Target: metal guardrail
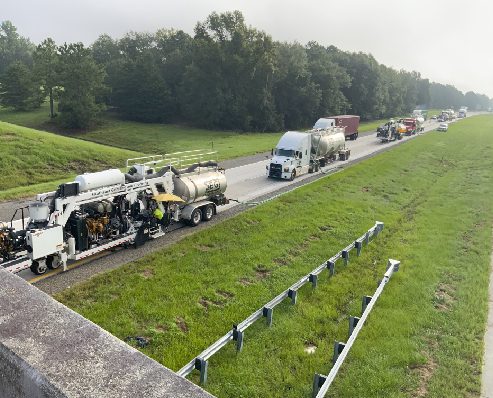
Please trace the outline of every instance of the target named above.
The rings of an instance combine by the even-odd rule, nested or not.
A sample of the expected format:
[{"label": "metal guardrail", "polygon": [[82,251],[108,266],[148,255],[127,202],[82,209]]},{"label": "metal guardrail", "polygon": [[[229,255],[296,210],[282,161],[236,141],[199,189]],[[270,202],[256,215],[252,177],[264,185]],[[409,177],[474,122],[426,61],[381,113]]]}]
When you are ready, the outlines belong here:
[{"label": "metal guardrail", "polygon": [[362,314],[361,318],[350,316],[349,321],[349,340],[345,343],[336,341],[334,345],[333,366],[330,372],[327,376],[315,374],[313,385],[313,398],[323,398],[334,380],[347,355],[375,304],[382,292],[385,286],[389,281],[394,272],[398,271],[400,265],[400,261],[389,259],[387,269],[373,296],[364,296],[362,303]]},{"label": "metal guardrail", "polygon": [[237,351],[241,351],[243,347],[244,333],[246,329],[259,319],[265,317],[267,320],[268,327],[272,325],[274,308],[282,302],[285,298],[290,298],[292,304],[296,304],[298,290],[307,283],[311,283],[314,289],[317,285],[318,275],[327,268],[331,277],[335,272],[335,265],[337,260],[342,258],[346,266],[350,260],[350,251],[356,249],[358,257],[360,255],[364,244],[368,245],[371,238],[376,237],[383,229],[385,223],[377,221],[373,227],[360,237],[309,273],[292,285],[240,323],[236,325],[226,334],[207,348],[176,373],[184,378],[194,370],[200,371],[200,384],[206,384],[207,378],[208,360],[222,348],[231,340],[236,341],[236,347]]}]

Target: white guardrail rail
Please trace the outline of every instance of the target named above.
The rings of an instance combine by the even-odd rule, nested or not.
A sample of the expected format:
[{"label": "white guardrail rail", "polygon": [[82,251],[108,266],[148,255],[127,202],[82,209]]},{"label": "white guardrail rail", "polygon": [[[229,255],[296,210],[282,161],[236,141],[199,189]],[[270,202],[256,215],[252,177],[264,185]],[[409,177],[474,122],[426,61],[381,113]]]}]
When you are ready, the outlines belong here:
[{"label": "white guardrail rail", "polygon": [[350,251],[356,249],[357,255],[360,255],[364,244],[368,245],[373,238],[378,236],[384,227],[384,223],[377,221],[373,227],[360,237],[292,285],[240,323],[236,325],[226,334],[211,345],[179,370],[177,374],[183,377],[187,376],[195,370],[200,371],[200,384],[205,384],[207,380],[208,360],[225,346],[231,340],[236,341],[236,347],[237,351],[241,351],[243,347],[244,333],[246,329],[259,319],[265,317],[269,326],[273,323],[273,310],[278,305],[286,298],[290,298],[292,304],[296,304],[297,298],[297,292],[301,287],[307,283],[311,283],[313,288],[317,287],[318,275],[327,269],[331,277],[335,272],[335,264],[338,259],[343,259],[345,266],[350,262]]},{"label": "white guardrail rail", "polygon": [[361,318],[349,316],[349,340],[345,343],[336,341],[334,345],[333,366],[330,372],[327,376],[315,374],[313,385],[313,398],[323,398],[326,394],[356,339],[366,320],[383,290],[385,286],[389,281],[394,272],[399,271],[400,262],[389,258],[386,272],[383,278],[379,283],[377,288],[373,296],[364,296],[362,304],[362,314]]}]

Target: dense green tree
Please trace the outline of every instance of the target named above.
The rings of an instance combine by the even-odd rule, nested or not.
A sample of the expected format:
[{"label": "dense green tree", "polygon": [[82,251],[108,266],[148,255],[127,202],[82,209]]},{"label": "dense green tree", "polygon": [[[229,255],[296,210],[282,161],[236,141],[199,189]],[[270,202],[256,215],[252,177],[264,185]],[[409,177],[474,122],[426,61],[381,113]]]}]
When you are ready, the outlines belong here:
[{"label": "dense green tree", "polygon": [[277,110],[281,116],[283,123],[281,127],[291,129],[309,126],[313,124],[315,120],[319,115],[320,104],[322,96],[322,91],[311,79],[311,73],[309,69],[308,57],[305,48],[297,43],[292,44],[288,43],[278,43],[277,48],[277,68],[275,74],[274,95]]},{"label": "dense green tree", "polygon": [[431,100],[430,95],[430,84],[429,79],[419,79],[417,85],[418,83],[418,88],[417,105],[429,105]]},{"label": "dense green tree", "polygon": [[453,86],[451,85],[445,85],[438,83],[430,83],[430,97],[431,107],[436,108],[457,108],[464,105],[464,94]]},{"label": "dense green tree", "polygon": [[113,100],[113,104],[117,107],[119,113],[123,118],[133,120],[145,122],[159,122],[168,121],[170,117],[170,97],[168,88],[160,73],[159,69],[156,65],[153,58],[150,54],[144,54],[134,59],[129,59],[123,62],[117,72],[117,76],[114,81],[113,92],[112,96]]},{"label": "dense green tree", "polygon": [[73,44],[65,44],[59,47],[60,60],[60,72],[59,77],[62,88],[60,95],[59,110],[61,112],[60,119],[61,124],[65,127],[72,128],[87,128],[96,121],[100,113],[104,107],[97,100],[101,95],[105,88],[103,83],[104,79],[104,71],[94,60],[91,56],[90,50],[84,47],[83,43],[75,43]]},{"label": "dense green tree", "polygon": [[0,80],[0,104],[6,107],[10,107],[16,110],[24,111],[33,109],[39,107],[43,100],[43,96],[40,87],[35,80],[31,71],[24,63],[18,61],[11,64],[4,73]]},{"label": "dense green tree", "polygon": [[32,54],[35,47],[29,40],[19,35],[15,26],[9,21],[3,21],[0,25],[0,75],[2,75],[13,62],[21,62],[30,67],[32,64]]},{"label": "dense green tree", "polygon": [[192,56],[185,73],[180,97],[184,116],[202,126],[241,130],[257,129],[262,131],[277,128],[279,119],[275,114],[275,106],[272,94],[273,76],[275,65],[275,52],[272,39],[264,33],[246,26],[242,14],[237,11],[221,14],[213,13],[203,22],[196,24]]},{"label": "dense green tree", "polygon": [[56,44],[50,37],[39,44],[33,54],[34,66],[34,73],[39,82],[39,83],[43,90],[44,97],[49,96],[50,112],[50,117],[54,118],[55,115],[54,110],[54,89],[59,84],[58,65],[58,49]]},{"label": "dense green tree", "polygon": [[157,31],[155,37],[156,45],[155,58],[156,65],[160,70],[161,75],[169,91],[168,112],[169,120],[180,120],[182,112],[180,106],[180,89],[183,84],[184,77],[186,69],[191,59],[191,55],[193,46],[193,40],[191,36],[180,30],[170,30],[162,29]]},{"label": "dense green tree", "polygon": [[329,115],[334,115],[344,113],[349,108],[349,104],[342,90],[351,86],[351,79],[345,69],[341,67],[333,60],[333,56],[328,49],[314,42],[309,42],[306,49],[308,58],[308,67],[311,74],[312,81],[316,84],[321,93],[321,97],[319,107],[316,111],[316,116]]}]

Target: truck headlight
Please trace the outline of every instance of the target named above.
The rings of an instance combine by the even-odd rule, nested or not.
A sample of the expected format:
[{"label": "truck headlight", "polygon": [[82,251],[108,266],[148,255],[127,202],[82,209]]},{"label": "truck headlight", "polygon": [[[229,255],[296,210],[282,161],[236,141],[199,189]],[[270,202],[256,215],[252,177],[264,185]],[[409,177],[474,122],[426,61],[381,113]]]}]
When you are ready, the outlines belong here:
[{"label": "truck headlight", "polygon": [[289,167],[285,167],[284,170],[284,172],[289,172]]}]

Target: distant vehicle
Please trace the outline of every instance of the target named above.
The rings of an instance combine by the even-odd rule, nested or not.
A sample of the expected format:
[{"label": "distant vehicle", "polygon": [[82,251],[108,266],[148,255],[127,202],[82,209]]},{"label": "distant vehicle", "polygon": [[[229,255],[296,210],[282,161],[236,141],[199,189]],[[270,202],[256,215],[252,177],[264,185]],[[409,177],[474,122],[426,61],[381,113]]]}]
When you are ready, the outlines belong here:
[{"label": "distant vehicle", "polygon": [[458,118],[465,118],[467,115],[467,110],[463,108],[461,108],[458,113]]},{"label": "distant vehicle", "polygon": [[406,131],[406,127],[402,123],[396,122],[392,119],[386,123],[378,128],[377,129],[377,137],[383,142],[388,142],[397,140],[401,140],[405,131]]},{"label": "distant vehicle", "polygon": [[413,135],[417,133],[418,132],[423,131],[423,129],[422,125],[424,121],[423,117],[419,116],[421,117],[413,118],[405,118],[400,121],[404,124],[404,125],[406,129],[405,135]]},{"label": "distant vehicle", "polygon": [[360,117],[355,115],[338,115],[336,116],[329,116],[318,119],[313,128],[316,129],[325,129],[329,127],[345,127],[344,135],[346,139],[355,140],[358,138],[359,132],[358,132],[360,121]]},{"label": "distant vehicle", "polygon": [[431,120],[437,120],[437,115],[433,115],[431,118]]},{"label": "distant vehicle", "polygon": [[411,116],[412,117],[418,118],[421,117],[425,120],[427,120],[428,112],[427,110],[421,110],[417,109],[415,110],[414,110]]},{"label": "distant vehicle", "polygon": [[328,162],[336,160],[338,156],[340,160],[348,160],[351,151],[345,147],[345,141],[344,128],[330,126],[324,129],[320,128],[315,129],[304,132],[290,131],[286,132],[281,138],[276,147],[272,152],[273,156],[266,168],[266,173],[269,178],[275,178],[291,180],[302,174],[317,172],[320,167],[324,167]]},{"label": "distant vehicle", "polygon": [[437,129],[437,131],[441,131],[446,132],[448,129],[448,123],[441,123]]}]

